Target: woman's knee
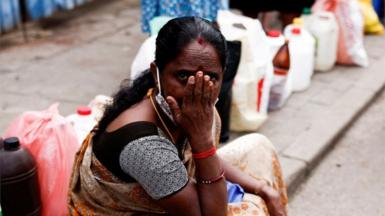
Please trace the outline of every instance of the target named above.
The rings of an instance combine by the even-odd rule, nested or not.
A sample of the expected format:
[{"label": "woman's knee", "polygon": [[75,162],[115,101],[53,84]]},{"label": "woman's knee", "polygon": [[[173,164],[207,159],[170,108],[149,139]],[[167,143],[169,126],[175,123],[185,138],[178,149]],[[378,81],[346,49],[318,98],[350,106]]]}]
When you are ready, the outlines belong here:
[{"label": "woman's knee", "polygon": [[250,143],[255,146],[271,149],[271,150],[275,151],[275,148],[271,141],[265,136],[261,134],[257,133],[249,133],[251,134],[243,135],[244,139],[249,140]]}]

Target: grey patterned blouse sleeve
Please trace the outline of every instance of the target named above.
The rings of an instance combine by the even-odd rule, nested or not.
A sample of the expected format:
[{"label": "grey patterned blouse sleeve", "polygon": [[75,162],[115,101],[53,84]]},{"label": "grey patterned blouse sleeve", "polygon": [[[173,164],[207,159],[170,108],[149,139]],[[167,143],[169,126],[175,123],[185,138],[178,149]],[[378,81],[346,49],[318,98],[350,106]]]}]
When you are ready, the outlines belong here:
[{"label": "grey patterned blouse sleeve", "polygon": [[178,191],[186,185],[188,181],[188,176],[187,171],[179,157],[177,149],[168,139],[155,135],[136,139],[127,144],[121,153],[119,159],[121,169],[136,180],[152,198],[157,200],[172,194]]}]

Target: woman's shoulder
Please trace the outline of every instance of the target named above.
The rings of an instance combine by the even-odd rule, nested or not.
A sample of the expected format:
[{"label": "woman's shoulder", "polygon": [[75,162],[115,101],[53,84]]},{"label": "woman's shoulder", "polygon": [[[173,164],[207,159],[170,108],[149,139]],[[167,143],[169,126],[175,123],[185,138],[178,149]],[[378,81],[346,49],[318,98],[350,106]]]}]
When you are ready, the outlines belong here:
[{"label": "woman's shoulder", "polygon": [[124,111],[116,118],[110,123],[106,129],[106,132],[110,133],[126,127],[132,125],[137,125],[139,121],[140,122],[146,122],[147,124],[151,124],[151,122],[154,126],[156,123],[156,117],[152,107],[148,99],[145,99],[140,102],[127,109]]}]

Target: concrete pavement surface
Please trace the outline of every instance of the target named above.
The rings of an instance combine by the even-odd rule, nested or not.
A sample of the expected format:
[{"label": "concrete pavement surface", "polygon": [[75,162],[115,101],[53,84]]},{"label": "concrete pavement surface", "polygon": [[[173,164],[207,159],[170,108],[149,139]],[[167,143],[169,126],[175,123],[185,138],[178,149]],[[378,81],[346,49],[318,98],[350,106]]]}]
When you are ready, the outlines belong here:
[{"label": "concrete pavement surface", "polygon": [[299,189],[294,195],[289,207],[291,215],[300,216],[321,216],[325,215],[332,216],[340,216],[344,215],[355,216],[371,215],[380,216],[385,216],[385,211],[383,207],[385,206],[385,174],[384,170],[385,162],[385,92],[382,92],[381,96],[365,112],[341,138],[331,153],[325,157],[321,164],[314,170],[311,176]]},{"label": "concrete pavement surface", "polygon": [[[86,104],[95,96],[99,94],[111,95],[118,88],[120,81],[128,77],[131,63],[139,47],[146,37],[140,30],[140,9],[137,0],[112,0],[110,1],[94,1],[73,11],[59,14],[43,22],[29,24],[30,43],[24,43],[19,32],[14,32],[0,37],[0,134],[3,133],[8,123],[23,111],[44,109],[54,102],[60,102],[60,111],[63,116],[73,113],[78,105]],[[342,132],[349,126],[378,92],[383,88],[385,81],[385,50],[385,41],[383,36],[365,37],[365,43],[370,59],[370,66],[366,68],[336,66],[331,72],[315,74],[310,88],[306,91],[294,94],[283,109],[270,114],[269,118],[259,131],[271,139],[279,152],[286,181],[292,191],[322,158]]]}]

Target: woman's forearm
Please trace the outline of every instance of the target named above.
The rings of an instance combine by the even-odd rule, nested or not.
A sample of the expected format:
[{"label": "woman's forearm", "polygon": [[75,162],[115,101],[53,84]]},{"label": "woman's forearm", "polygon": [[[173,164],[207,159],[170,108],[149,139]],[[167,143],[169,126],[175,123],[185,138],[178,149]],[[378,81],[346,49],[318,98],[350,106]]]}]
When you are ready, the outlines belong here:
[{"label": "woman's forearm", "polygon": [[205,180],[211,180],[215,179],[223,173],[223,168],[220,159],[215,153],[213,156],[207,158],[201,159],[195,159],[197,184],[197,188],[202,215],[226,215],[227,205],[227,192],[225,180],[224,178],[220,179],[220,180],[210,184],[203,184],[198,181]]},{"label": "woman's forearm", "polygon": [[228,181],[238,184],[247,192],[255,194],[261,194],[262,193],[262,189],[266,184],[266,182],[262,180],[258,180],[243,172],[238,168],[223,160],[223,159],[219,159],[225,172],[225,176]]}]

